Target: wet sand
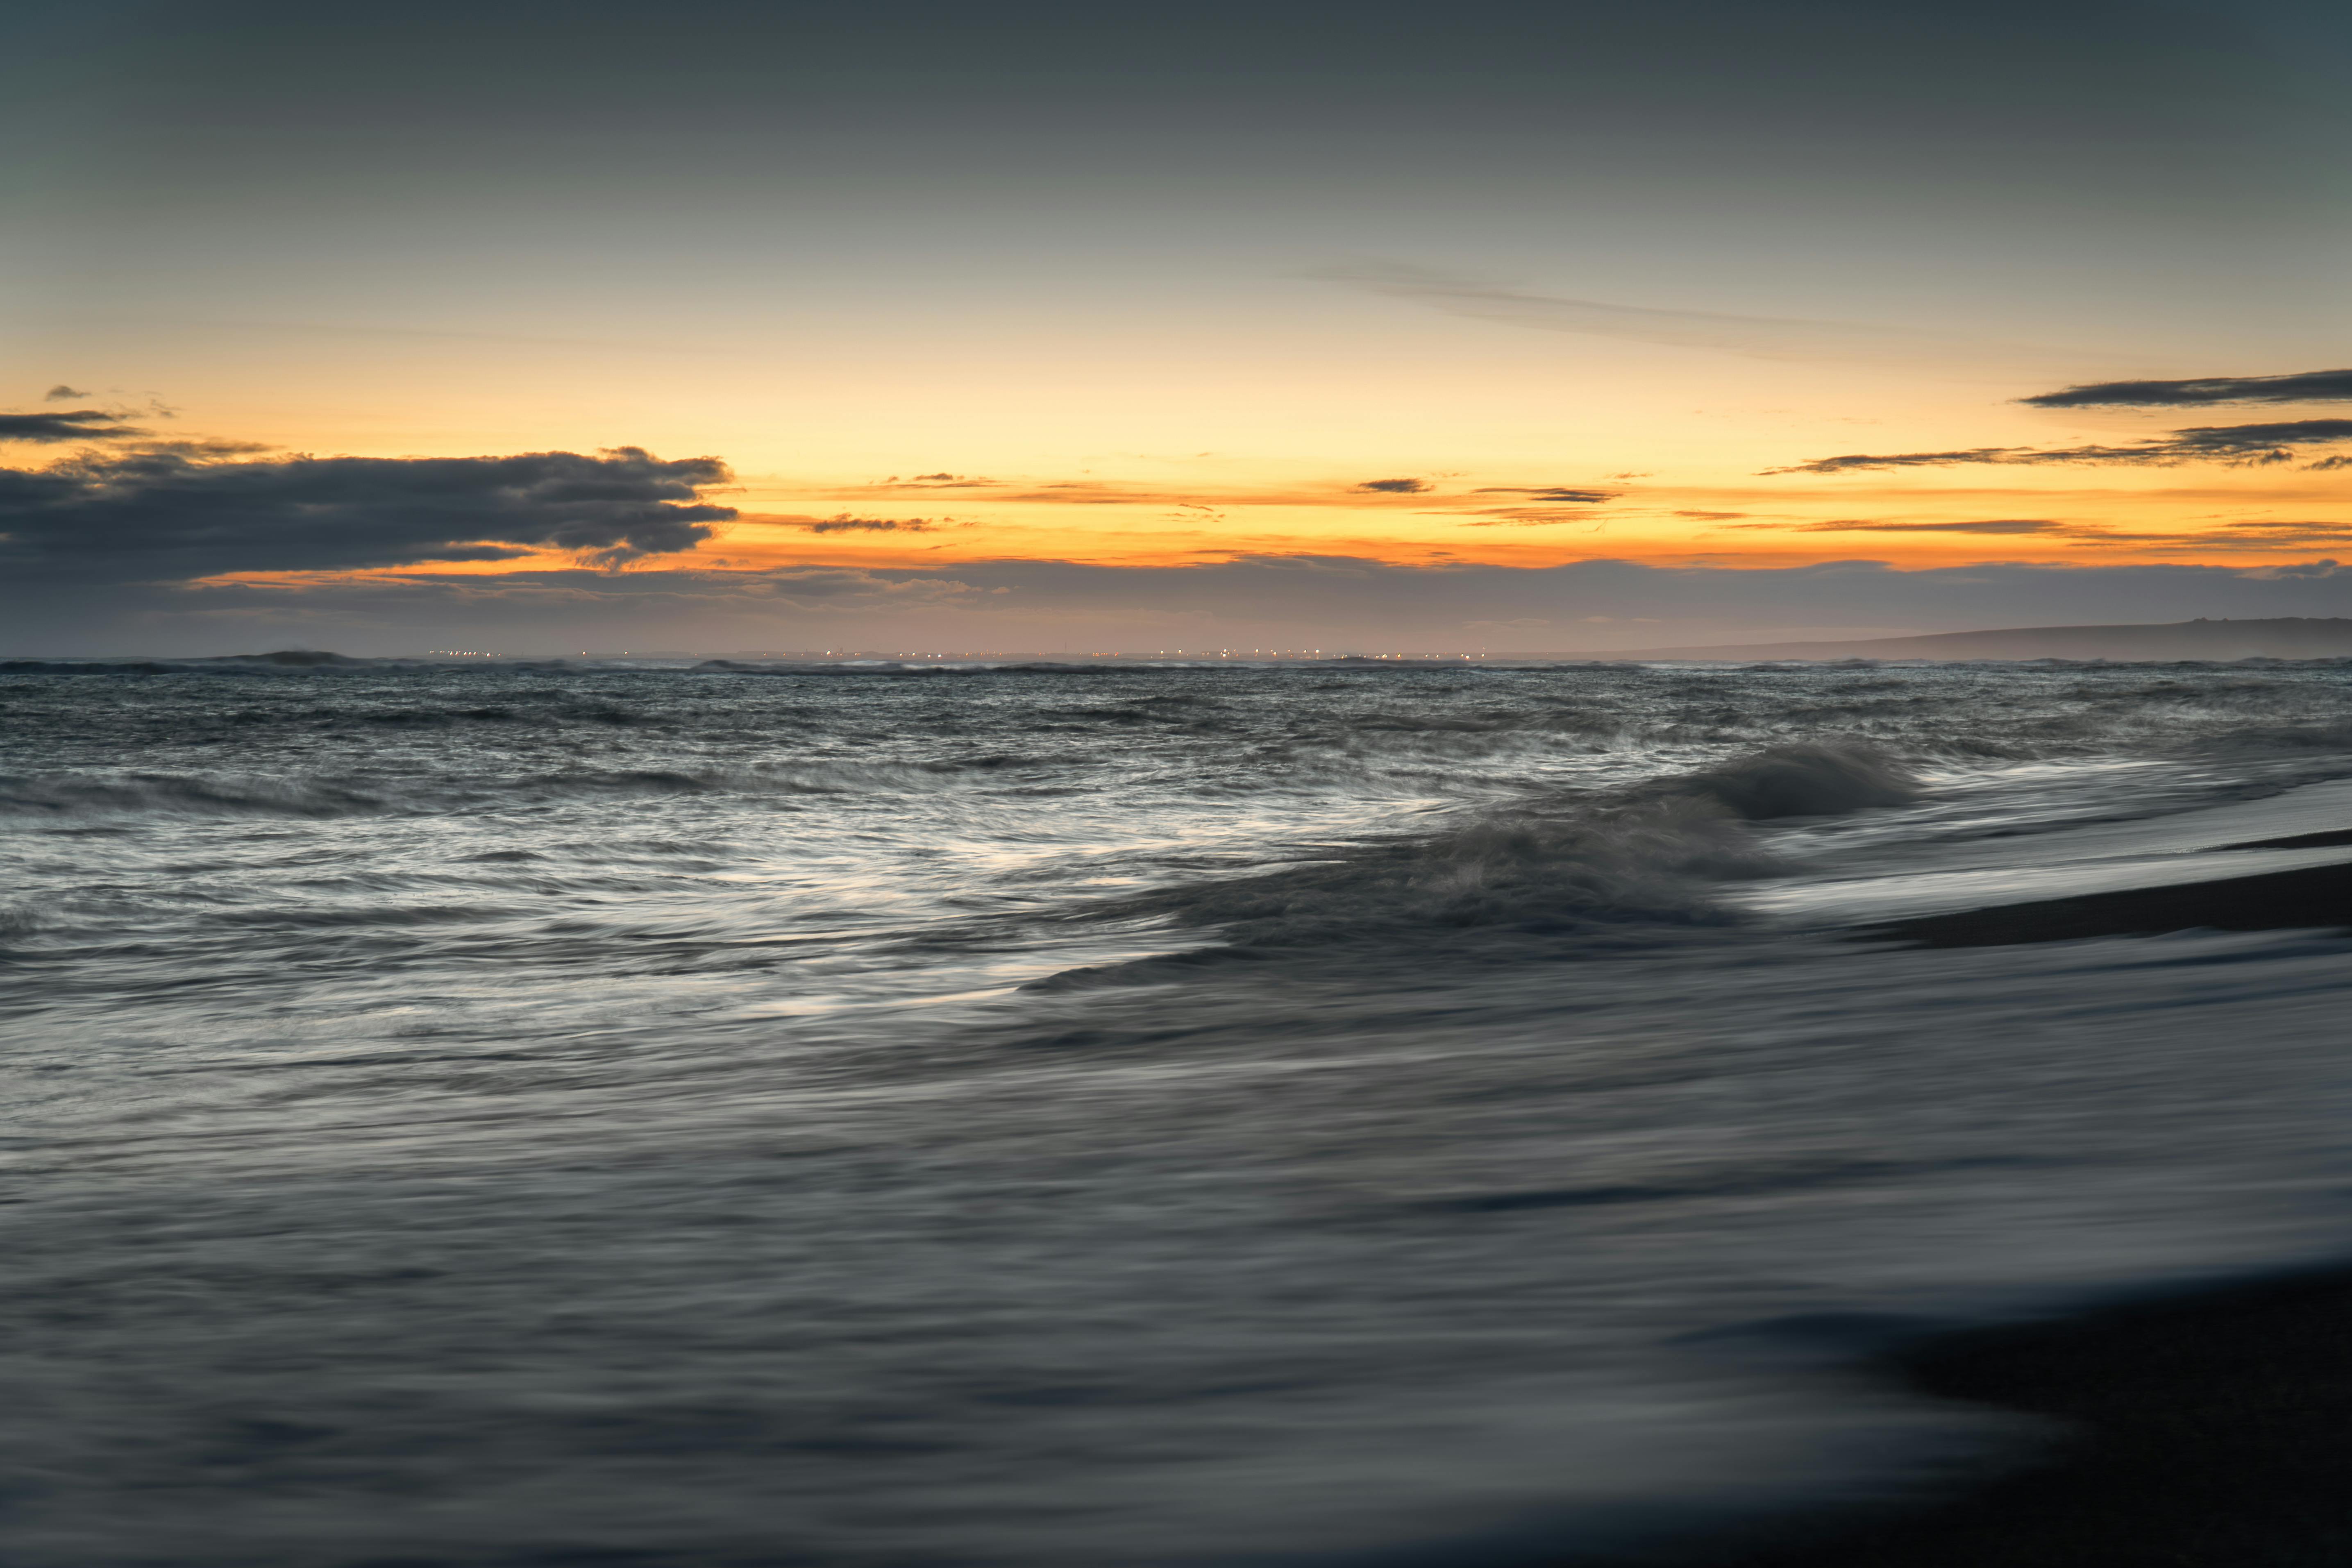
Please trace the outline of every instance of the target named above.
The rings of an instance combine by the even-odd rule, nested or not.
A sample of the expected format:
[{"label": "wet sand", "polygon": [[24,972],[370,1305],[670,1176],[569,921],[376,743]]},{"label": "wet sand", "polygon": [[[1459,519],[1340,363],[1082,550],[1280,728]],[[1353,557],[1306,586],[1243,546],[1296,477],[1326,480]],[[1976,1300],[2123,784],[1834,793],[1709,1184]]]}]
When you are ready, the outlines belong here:
[{"label": "wet sand", "polygon": [[[2123,1306],[2072,1320],[1970,1331],[1927,1341],[1887,1359],[1886,1371],[1921,1394],[2043,1416],[2056,1425],[2047,1452],[1944,1500],[1835,1511],[1783,1521],[1778,1530],[1650,1560],[1684,1568],[2335,1568],[2352,1563],[2352,1268]],[[1856,936],[1940,949],[2199,930],[2352,928],[2352,866],[2330,866],[1979,909],[1869,926]],[[2351,830],[2228,847],[2237,848],[2302,847],[2352,841]]]},{"label": "wet sand", "polygon": [[[1952,948],[2037,942],[2107,936],[2148,935],[2191,929],[2231,931],[2352,927],[2352,865],[2333,865],[1997,906],[1892,921],[1856,929],[1859,939],[1890,940],[1918,947]],[[2314,847],[2336,837],[2331,834],[2235,846],[2231,848]]]},{"label": "wet sand", "polygon": [[2074,1320],[1970,1331],[1929,1341],[1889,1359],[1890,1371],[1923,1394],[2032,1413],[2061,1423],[2054,1444],[2040,1459],[1941,1502],[1791,1520],[1769,1534],[1646,1560],[1682,1568],[2336,1568],[2352,1562],[2352,1271],[2344,1269],[2120,1307]]}]

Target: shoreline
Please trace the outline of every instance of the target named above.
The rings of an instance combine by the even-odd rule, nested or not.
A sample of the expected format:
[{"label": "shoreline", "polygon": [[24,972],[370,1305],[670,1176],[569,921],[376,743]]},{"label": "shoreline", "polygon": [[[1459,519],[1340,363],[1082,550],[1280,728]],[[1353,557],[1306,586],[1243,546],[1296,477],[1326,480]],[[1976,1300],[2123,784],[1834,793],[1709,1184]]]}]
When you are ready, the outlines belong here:
[{"label": "shoreline", "polygon": [[[2143,936],[2195,929],[2242,931],[2308,928],[2318,930],[2352,928],[2352,864],[2333,864],[2271,872],[2175,882],[2143,888],[1974,908],[1953,912],[1906,918],[1853,928],[1848,934],[1857,941],[1891,941],[1929,949],[2009,945],[2110,936]],[[2228,848],[2286,847],[2337,838],[2335,834],[2315,834]]]},{"label": "shoreline", "polygon": [[1541,1559],[1542,1568],[2331,1568],[2352,1559],[2352,1264],[2333,1266],[2092,1310],[2078,1315],[1933,1334],[1874,1359],[1875,1370],[1918,1395],[2031,1415],[2053,1423],[2049,1447],[1957,1489],[1800,1508],[1759,1523],[1634,1553]]},{"label": "shoreline", "polygon": [[[2327,1568],[2352,1562],[2352,1264],[2332,1263],[2124,1300],[2063,1316],[1930,1334],[1874,1357],[1864,1368],[1919,1396],[2025,1415],[2049,1422],[2049,1446],[1984,1474],[1906,1495],[1803,1505],[1757,1523],[1626,1556],[1552,1561],[1552,1568]],[[1979,908],[1857,927],[1850,938],[1942,949],[2159,934],[2171,931],[2352,929],[2352,865],[2332,865]],[[2223,847],[2316,847],[2352,837],[2334,832]]]}]

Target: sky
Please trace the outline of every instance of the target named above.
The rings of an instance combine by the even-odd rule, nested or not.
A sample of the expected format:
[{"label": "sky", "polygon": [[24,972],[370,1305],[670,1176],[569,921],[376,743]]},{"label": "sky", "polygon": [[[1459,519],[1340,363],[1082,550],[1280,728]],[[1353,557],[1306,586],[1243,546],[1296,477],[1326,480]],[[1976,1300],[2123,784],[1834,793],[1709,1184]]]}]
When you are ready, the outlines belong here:
[{"label": "sky", "polygon": [[0,654],[739,650],[1549,652],[2219,615],[2352,615],[2352,427],[2351,11],[2315,0],[1930,5],[1851,0],[1104,5],[422,1],[399,6],[26,0],[0,74]]}]

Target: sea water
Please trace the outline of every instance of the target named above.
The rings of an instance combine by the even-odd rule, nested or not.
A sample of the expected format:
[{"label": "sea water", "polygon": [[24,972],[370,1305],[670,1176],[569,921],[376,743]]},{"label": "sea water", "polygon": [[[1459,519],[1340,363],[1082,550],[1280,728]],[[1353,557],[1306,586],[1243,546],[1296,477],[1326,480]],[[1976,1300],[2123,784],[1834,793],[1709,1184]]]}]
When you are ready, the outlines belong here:
[{"label": "sea water", "polygon": [[20,1568],[610,1563],[1012,1568],[1534,1562],[1610,1551],[1792,1502],[1925,1486],[2033,1441],[2010,1419],[1903,1397],[1855,1370],[1892,1338],[2352,1250],[2352,945],[2326,931],[2204,932],[1942,952],[1854,937],[1883,917],[2352,858],[2352,848],[2226,849],[2352,823],[2352,669],[2342,666],[1137,666],[1058,667],[24,666],[0,670],[0,1022],[7,1170],[0,1247],[0,1554]]}]

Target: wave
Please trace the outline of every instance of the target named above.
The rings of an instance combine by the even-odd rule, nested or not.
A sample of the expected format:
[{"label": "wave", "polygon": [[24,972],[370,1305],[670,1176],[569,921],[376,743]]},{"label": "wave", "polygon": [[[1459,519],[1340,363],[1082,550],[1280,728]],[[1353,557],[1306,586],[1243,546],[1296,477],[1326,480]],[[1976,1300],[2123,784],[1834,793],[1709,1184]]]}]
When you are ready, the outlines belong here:
[{"label": "wave", "polygon": [[0,778],[0,814],[39,816],[163,813],[194,815],[251,815],[331,817],[373,813],[386,808],[384,797],[341,783],[316,779],[131,774],[108,776],[71,775]]},{"label": "wave", "polygon": [[509,776],[390,778],[364,775],[47,774],[0,778],[0,816],[61,817],[127,814],[337,817],[394,813],[478,812],[556,801],[712,795],[766,796],[935,794],[1000,776],[1010,767],[1034,765],[1033,758],[983,756],[950,763],[812,763],[803,764],[684,769],[641,768]]},{"label": "wave", "polygon": [[142,659],[118,658],[59,659],[17,658],[0,660],[0,674],[140,675],[169,674],[197,675],[266,673],[282,671],[355,670],[388,665],[405,666],[409,661],[368,659],[310,650],[283,650],[278,652],[194,658]]},{"label": "wave", "polygon": [[1165,668],[1210,668],[1205,666],[1167,666],[1134,663],[1063,662],[1045,660],[992,661],[984,659],[853,659],[808,662],[752,662],[724,658],[701,659],[683,673],[713,676],[743,675],[771,677],[896,679],[920,676],[1117,676]]},{"label": "wave", "polygon": [[241,741],[272,730],[332,733],[339,729],[445,729],[464,726],[488,726],[517,729],[611,728],[667,728],[674,722],[667,715],[593,696],[558,690],[520,692],[496,702],[311,704],[301,706],[250,707],[205,713],[195,721],[198,726],[229,731]]},{"label": "wave", "polygon": [[1864,742],[1846,741],[1787,743],[1667,783],[1666,794],[1712,802],[1743,820],[1759,821],[1803,816],[1841,816],[1859,809],[1907,805],[1923,793],[1916,774],[1885,752]]},{"label": "wave", "polygon": [[1475,930],[1549,938],[1728,927],[1740,921],[1716,896],[1721,883],[1773,875],[1782,867],[1747,827],[1747,824],[1903,805],[1921,798],[1922,785],[1901,761],[1852,740],[1776,746],[1703,771],[1664,778],[1610,800],[1528,802],[1429,836],[1344,847],[1329,858],[1251,877],[1187,885],[1122,900],[1109,912],[1219,929],[1220,947],[1061,973],[1033,984],[1046,990],[1161,977],[1182,969],[1286,949],[1440,941]]},{"label": "wave", "polygon": [[389,708],[311,710],[306,717],[317,720],[389,727],[437,727],[465,723],[561,726],[573,724],[621,727],[654,726],[664,722],[661,717],[605,700],[569,699],[533,709],[516,705],[473,705],[463,707]]},{"label": "wave", "polygon": [[156,675],[187,673],[194,668],[188,665],[151,660],[98,661],[47,660],[18,658],[0,660],[0,675],[25,675],[37,674],[58,675]]}]

